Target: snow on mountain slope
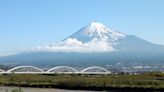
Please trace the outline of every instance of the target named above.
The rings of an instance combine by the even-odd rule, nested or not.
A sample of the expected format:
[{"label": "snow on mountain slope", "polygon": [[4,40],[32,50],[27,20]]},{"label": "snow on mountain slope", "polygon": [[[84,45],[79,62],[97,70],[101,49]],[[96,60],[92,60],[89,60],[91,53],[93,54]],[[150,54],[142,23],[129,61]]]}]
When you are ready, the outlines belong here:
[{"label": "snow on mountain slope", "polygon": [[115,31],[111,29],[110,29],[104,25],[100,23],[94,22],[91,23],[87,26],[83,28],[68,38],[75,38],[83,42],[86,42],[92,40],[93,38],[97,38],[99,40],[105,40],[103,39],[110,41],[108,42],[113,42],[121,38],[126,37],[126,35],[119,32]]},{"label": "snow on mountain slope", "polygon": [[38,47],[37,50],[53,51],[62,52],[109,52],[117,50],[115,49],[111,46],[118,44],[119,44],[118,40],[123,38],[127,36],[126,35],[121,33],[108,28],[104,25],[100,23],[94,22],[93,22],[86,26],[71,36],[64,40],[60,42],[46,46],[47,47]]}]

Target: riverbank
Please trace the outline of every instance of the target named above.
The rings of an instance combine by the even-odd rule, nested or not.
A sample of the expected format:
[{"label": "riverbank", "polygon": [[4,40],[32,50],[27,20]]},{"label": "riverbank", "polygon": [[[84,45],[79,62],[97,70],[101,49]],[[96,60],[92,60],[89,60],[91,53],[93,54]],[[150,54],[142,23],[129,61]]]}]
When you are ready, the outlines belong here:
[{"label": "riverbank", "polygon": [[21,87],[10,87],[0,86],[0,92],[11,92],[16,89],[20,89],[24,92],[97,92],[95,91],[90,91],[76,90],[69,90],[61,89],[47,88],[37,88],[23,87],[19,88]]},{"label": "riverbank", "polygon": [[55,75],[44,75],[26,74],[14,74],[4,75],[0,75],[0,85],[7,86],[15,86],[24,87],[43,88],[59,88],[63,89],[82,90],[88,90],[105,91],[103,90],[114,92],[120,92],[118,91],[125,92],[149,92],[153,92],[157,91],[160,92],[164,91],[164,74],[162,73],[148,73],[150,74],[131,75],[126,74],[120,75],[61,75],[63,74],[58,75],[54,74]]}]

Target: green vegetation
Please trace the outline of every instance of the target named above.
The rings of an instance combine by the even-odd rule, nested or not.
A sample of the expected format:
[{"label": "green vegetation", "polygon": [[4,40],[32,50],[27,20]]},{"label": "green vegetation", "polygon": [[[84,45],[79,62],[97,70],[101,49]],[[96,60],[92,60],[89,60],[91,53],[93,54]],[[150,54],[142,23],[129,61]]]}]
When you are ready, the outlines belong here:
[{"label": "green vegetation", "polygon": [[21,88],[17,89],[14,89],[10,92],[23,92]]},{"label": "green vegetation", "polygon": [[[147,73],[149,74],[131,75],[126,74],[124,75],[61,75],[46,75],[24,74],[19,75],[19,74],[0,75],[0,84],[3,85],[12,86],[31,87],[57,88],[76,89],[81,89],[98,90],[102,90],[121,89],[141,89],[148,90],[146,89],[157,90],[163,90],[164,88],[164,74],[162,73]],[[20,92],[22,91],[17,91]],[[13,92],[15,92],[14,90]]]}]

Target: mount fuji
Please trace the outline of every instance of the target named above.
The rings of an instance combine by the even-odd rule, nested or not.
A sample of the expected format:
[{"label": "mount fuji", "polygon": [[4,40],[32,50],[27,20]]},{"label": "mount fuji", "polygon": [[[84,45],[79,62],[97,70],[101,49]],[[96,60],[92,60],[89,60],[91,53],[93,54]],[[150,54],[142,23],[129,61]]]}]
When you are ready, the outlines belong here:
[{"label": "mount fuji", "polygon": [[92,52],[130,52],[145,52],[143,53],[152,52],[158,52],[162,50],[164,50],[164,47],[161,45],[154,44],[132,35],[127,35],[109,28],[104,25],[100,23],[94,22],[93,22],[88,25],[84,27],[72,35],[65,39],[61,41],[54,44],[51,44],[44,47],[40,47],[34,48],[34,51],[43,51],[62,52],[81,52],[85,53]]},{"label": "mount fuji", "polygon": [[119,62],[137,63],[144,64],[142,63],[153,64],[151,63],[158,64],[163,63],[164,59],[164,46],[152,43],[137,37],[133,35],[128,35],[114,30],[100,23],[94,22],[93,22],[88,25],[82,28],[78,31],[72,35],[59,42],[54,43],[46,46],[39,46],[24,52],[18,54],[6,56],[0,58],[0,62],[1,64],[5,63],[12,64],[21,64],[40,65],[104,65]]}]

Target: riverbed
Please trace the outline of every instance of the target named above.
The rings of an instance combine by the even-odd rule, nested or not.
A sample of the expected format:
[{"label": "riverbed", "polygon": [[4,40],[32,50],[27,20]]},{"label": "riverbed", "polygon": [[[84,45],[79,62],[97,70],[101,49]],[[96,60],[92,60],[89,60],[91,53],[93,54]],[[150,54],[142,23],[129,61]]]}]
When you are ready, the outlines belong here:
[{"label": "riverbed", "polygon": [[[28,88],[22,87],[21,90],[22,88],[23,92],[98,92],[96,91],[91,91],[77,90],[72,90],[60,89],[46,88]],[[0,87],[0,92],[10,92],[14,89],[18,89],[20,87]]]}]

